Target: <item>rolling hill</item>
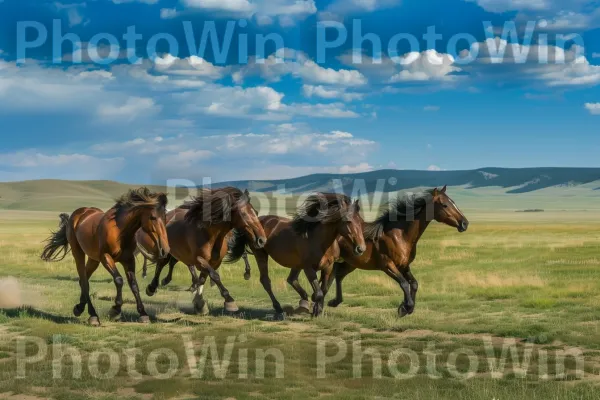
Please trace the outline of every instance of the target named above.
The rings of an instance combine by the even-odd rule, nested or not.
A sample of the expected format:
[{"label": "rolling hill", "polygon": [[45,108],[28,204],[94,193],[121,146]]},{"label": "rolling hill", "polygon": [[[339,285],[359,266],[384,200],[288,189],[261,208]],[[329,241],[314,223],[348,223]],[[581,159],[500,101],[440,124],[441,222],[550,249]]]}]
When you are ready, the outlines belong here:
[{"label": "rolling hill", "polygon": [[[422,187],[439,187],[446,185],[452,187],[452,196],[466,206],[479,205],[484,201],[488,204],[514,209],[550,206],[554,209],[571,208],[585,209],[594,208],[600,198],[600,168],[530,168],[524,169],[485,168],[471,171],[428,171],[384,170],[348,175],[319,174],[284,180],[264,180],[228,182],[215,184],[214,188],[231,185],[254,192],[269,193],[284,187],[288,193],[297,194],[315,191],[344,191],[351,195],[356,187],[364,194],[363,187],[370,193],[378,191],[389,193]],[[105,209],[113,205],[116,198],[130,188],[140,186],[109,181],[82,181],[38,180],[21,182],[0,183],[0,209],[8,210],[71,211],[82,206],[93,206]],[[176,199],[171,198],[171,204],[176,205],[187,196],[187,189],[178,189]],[[152,186],[153,190],[165,190],[164,186]]]},{"label": "rolling hill", "polygon": [[273,192],[284,186],[288,193],[299,193],[309,191],[331,191],[335,189],[343,189],[345,193],[351,194],[358,180],[364,181],[366,189],[369,193],[377,191],[391,192],[419,187],[454,186],[463,186],[473,189],[491,187],[497,187],[504,188],[508,194],[525,193],[556,186],[575,186],[600,181],[600,168],[528,168],[518,169],[496,168],[483,168],[483,169],[459,171],[423,171],[401,170],[381,170],[363,173],[346,175],[318,174],[291,179],[282,180],[252,181],[241,181],[222,183],[221,186],[230,185],[251,190],[257,192]]}]

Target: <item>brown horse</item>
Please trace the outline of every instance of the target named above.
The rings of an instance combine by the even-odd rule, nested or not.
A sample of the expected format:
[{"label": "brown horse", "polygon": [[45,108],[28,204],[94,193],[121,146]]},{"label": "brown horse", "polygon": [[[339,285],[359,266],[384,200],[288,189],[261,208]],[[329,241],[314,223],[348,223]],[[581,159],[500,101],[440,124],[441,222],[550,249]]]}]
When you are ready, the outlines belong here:
[{"label": "brown horse", "polygon": [[[174,214],[167,226],[167,230],[171,251],[170,257],[157,263],[154,279],[147,288],[146,292],[150,296],[154,295],[158,287],[160,275],[165,265],[170,262],[174,264],[180,261],[192,269],[196,267],[201,271],[194,306],[199,313],[207,313],[206,304],[202,296],[204,285],[208,276],[219,288],[222,296],[225,300],[225,311],[234,312],[238,310],[234,300],[222,283],[219,275],[216,271],[220,266],[227,252],[227,240],[232,229],[252,241],[254,248],[261,249],[267,242],[265,233],[258,219],[256,212],[250,202],[250,197],[248,191],[243,192],[233,187],[227,187],[222,189],[210,190],[203,190],[200,195],[183,207],[174,210]],[[155,254],[155,250],[146,248],[146,253]],[[149,241],[143,238],[137,238],[147,245]]]},{"label": "brown horse", "polygon": [[[323,282],[327,282],[339,253],[336,240],[340,235],[352,244],[354,254],[362,254],[366,246],[361,228],[362,219],[359,214],[360,208],[358,200],[353,203],[349,197],[343,195],[318,193],[308,197],[298,210],[293,220],[277,216],[264,216],[259,218],[268,238],[267,244],[262,250],[249,246],[257,261],[261,283],[271,299],[278,318],[283,318],[283,310],[273,293],[268,272],[268,264],[269,256],[280,265],[292,269],[286,281],[301,295],[300,308],[308,312],[308,295],[298,282],[299,275],[303,271],[311,284],[314,293],[313,297],[314,305],[312,315],[316,317],[322,313],[324,297],[327,290],[326,285],[320,286],[317,276],[319,270],[327,277]],[[246,247],[246,238],[238,234],[233,236],[228,261],[233,262],[240,258]]]},{"label": "brown horse", "polygon": [[159,256],[164,257],[170,252],[165,225],[165,213],[168,197],[163,193],[152,193],[147,187],[131,191],[121,197],[113,207],[105,213],[98,208],[79,208],[70,217],[66,214],[62,214],[59,229],[50,236],[40,258],[46,261],[58,261],[64,259],[70,247],[78,272],[81,291],[80,303],[75,306],[73,312],[76,316],[81,316],[87,304],[90,325],[100,325],[99,319],[89,294],[89,279],[101,263],[113,278],[117,292],[114,305],[110,313],[111,318],[116,319],[121,313],[123,280],[115,264],[119,262],[124,266],[129,285],[135,297],[141,322],[146,323],[150,321],[141,299],[135,275],[135,258],[134,253],[136,249],[135,232],[141,229],[151,238]]},{"label": "brown horse", "polygon": [[[136,240],[138,248],[135,255],[142,254],[144,259],[143,270],[143,277],[147,277],[147,271],[148,263],[152,263],[157,264],[156,256],[146,249],[155,247],[150,236],[146,235],[143,230],[139,229],[136,233]],[[167,276],[160,282],[161,286],[166,286],[172,281],[174,268],[179,261],[175,258],[171,256],[169,259],[169,270]],[[188,267],[192,280],[192,285],[189,290],[193,292],[197,290],[199,286],[199,279],[194,265],[187,266]],[[167,224],[178,214],[178,210],[189,210],[191,204],[185,203],[176,209],[169,211],[166,215],[166,220]],[[251,269],[246,252],[242,256],[245,263],[245,271],[244,276],[245,280],[249,280],[251,277]],[[228,242],[233,232],[234,231],[230,231],[225,239],[226,244]],[[161,277],[158,275],[157,279]],[[214,285],[213,281],[210,282]]]},{"label": "brown horse", "polygon": [[398,316],[403,317],[414,312],[418,283],[411,271],[410,266],[416,257],[417,243],[429,225],[432,219],[455,228],[460,232],[466,231],[469,225],[468,220],[450,197],[446,195],[446,185],[442,190],[435,189],[411,196],[402,197],[389,204],[387,208],[375,222],[364,224],[364,235],[367,240],[367,248],[363,255],[356,255],[353,251],[353,244],[343,237],[338,240],[343,261],[334,265],[335,276],[331,277],[327,285],[330,286],[334,278],[336,282],[336,297],[327,304],[332,307],[336,307],[343,302],[342,287],[342,281],[350,273],[356,269],[369,270],[380,270],[384,272],[399,284],[404,294],[404,302],[398,307]]}]

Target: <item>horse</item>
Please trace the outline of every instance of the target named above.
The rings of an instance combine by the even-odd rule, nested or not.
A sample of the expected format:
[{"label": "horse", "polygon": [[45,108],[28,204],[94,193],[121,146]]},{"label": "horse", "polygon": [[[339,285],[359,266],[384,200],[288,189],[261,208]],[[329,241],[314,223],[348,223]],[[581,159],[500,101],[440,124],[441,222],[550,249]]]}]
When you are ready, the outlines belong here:
[{"label": "horse", "polygon": [[[136,240],[137,246],[136,255],[141,254],[144,260],[143,267],[143,277],[145,278],[147,274],[148,263],[158,264],[157,263],[156,257],[147,250],[148,247],[152,247],[153,245],[151,238],[140,229],[136,234]],[[160,283],[161,286],[166,286],[172,281],[174,268],[179,261],[172,256],[169,260],[169,270],[167,275]],[[194,265],[188,266],[188,267],[192,280],[192,285],[189,290],[193,292],[198,289],[199,282],[199,278],[196,272]],[[166,215],[166,219],[167,225],[177,214],[177,210],[180,209],[189,210],[189,203],[185,203],[176,209],[169,211]],[[250,280],[251,276],[251,267],[246,253],[244,253],[242,257],[245,263],[245,271],[244,276],[245,280]],[[230,231],[224,241],[228,242],[232,232]],[[214,284],[212,280],[210,284]]]},{"label": "horse", "polygon": [[299,274],[303,271],[311,284],[314,294],[312,316],[317,317],[322,313],[324,306],[324,297],[327,290],[325,285],[321,286],[317,278],[318,270],[327,277],[332,273],[333,264],[340,253],[336,240],[340,235],[353,245],[353,252],[358,255],[365,251],[366,246],[362,231],[359,200],[353,201],[346,195],[318,193],[309,196],[297,211],[293,219],[270,215],[258,218],[267,235],[267,244],[262,250],[247,244],[246,238],[238,233],[233,235],[230,245],[230,251],[226,262],[237,262],[248,246],[256,259],[260,274],[260,281],[271,300],[278,319],[284,318],[283,310],[273,293],[268,272],[269,257],[279,264],[291,269],[287,282],[301,295],[300,310],[310,312],[307,292],[298,283]]},{"label": "horse", "polygon": [[116,266],[118,262],[124,266],[129,286],[134,294],[141,323],[149,323],[150,319],[146,312],[140,296],[135,274],[135,256],[136,244],[134,236],[139,229],[145,232],[153,243],[159,257],[165,257],[170,251],[165,224],[165,213],[168,200],[165,193],[154,193],[145,187],[129,191],[117,200],[115,205],[106,212],[96,208],[79,208],[70,215],[61,213],[59,229],[47,239],[41,257],[45,261],[59,261],[65,258],[70,249],[76,264],[81,292],[79,304],[74,306],[73,313],[78,318],[88,305],[89,325],[99,326],[100,322],[89,293],[89,279],[101,263],[112,276],[116,289],[115,303],[110,312],[110,318],[114,320],[120,316],[123,302],[122,295],[123,280]]},{"label": "horse", "polygon": [[[203,314],[208,313],[208,308],[202,296],[205,282],[208,276],[218,286],[225,301],[225,310],[229,312],[239,311],[235,301],[223,284],[217,271],[228,251],[228,239],[232,231],[252,241],[255,248],[262,249],[267,242],[266,235],[258,219],[256,211],[251,204],[251,199],[247,190],[243,192],[233,186],[215,190],[203,189],[199,195],[185,205],[173,211],[170,222],[166,226],[171,251],[169,257],[158,261],[154,278],[145,291],[151,297],[157,292],[161,271],[168,262],[174,265],[179,261],[184,262],[192,272],[195,266],[201,273],[197,283],[196,295],[193,302],[196,312]],[[150,241],[141,235],[137,241],[147,245]],[[147,247],[144,251],[152,256],[156,250]]]},{"label": "horse", "polygon": [[350,273],[356,269],[369,270],[379,270],[384,272],[399,284],[404,294],[404,300],[398,309],[399,318],[414,313],[418,283],[411,271],[410,266],[416,256],[418,242],[432,220],[442,223],[455,228],[461,233],[468,229],[469,221],[450,197],[446,193],[447,187],[445,186],[440,190],[434,189],[410,196],[399,197],[388,205],[381,215],[373,222],[364,224],[364,236],[367,242],[366,251],[361,255],[355,254],[352,250],[352,243],[342,236],[338,242],[340,249],[342,262],[337,262],[334,267],[334,274],[330,278],[327,286],[331,285],[335,278],[336,284],[336,298],[328,302],[328,306],[337,307],[343,302],[342,281]]}]

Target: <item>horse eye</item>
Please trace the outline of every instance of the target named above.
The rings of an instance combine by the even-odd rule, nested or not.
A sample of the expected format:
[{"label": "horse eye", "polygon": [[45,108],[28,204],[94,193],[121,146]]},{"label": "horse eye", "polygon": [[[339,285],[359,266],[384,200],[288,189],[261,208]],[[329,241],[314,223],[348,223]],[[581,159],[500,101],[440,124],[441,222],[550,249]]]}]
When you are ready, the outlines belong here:
[{"label": "horse eye", "polygon": [[154,216],[150,216],[150,220],[152,221],[156,221],[158,219]]},{"label": "horse eye", "polygon": [[448,208],[449,206],[449,205],[444,203],[441,205],[445,208]]}]

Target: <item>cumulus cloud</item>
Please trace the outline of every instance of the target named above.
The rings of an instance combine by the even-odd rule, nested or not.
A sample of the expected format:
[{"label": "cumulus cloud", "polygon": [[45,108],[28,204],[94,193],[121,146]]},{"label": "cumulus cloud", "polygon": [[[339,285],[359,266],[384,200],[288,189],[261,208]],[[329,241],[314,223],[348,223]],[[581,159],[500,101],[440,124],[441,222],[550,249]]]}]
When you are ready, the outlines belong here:
[{"label": "cumulus cloud", "polygon": [[260,25],[268,25],[274,22],[274,17],[278,20],[281,26],[287,26],[294,25],[296,20],[301,20],[318,11],[314,0],[183,0],[182,2],[185,7],[189,9],[200,9],[237,17],[247,17],[254,16]]},{"label": "cumulus cloud", "polygon": [[304,95],[308,98],[317,97],[325,99],[342,99],[343,101],[350,102],[356,100],[362,100],[365,94],[359,93],[347,92],[345,88],[328,87],[321,85],[317,86],[311,85],[303,85],[303,91]]},{"label": "cumulus cloud", "polygon": [[65,154],[48,154],[39,152],[35,150],[24,150],[13,153],[0,154],[0,164],[3,168],[0,172],[0,180],[9,181],[35,179],[110,179],[124,167],[125,163],[124,158],[101,158],[79,153]]},{"label": "cumulus cloud", "polygon": [[585,109],[589,111],[591,115],[600,115],[600,103],[586,103],[585,105]]},{"label": "cumulus cloud", "polygon": [[468,57],[476,59],[474,63],[464,67],[466,71],[478,76],[496,76],[512,80],[525,79],[534,79],[548,86],[573,86],[594,85],[600,83],[600,67],[590,63],[584,55],[582,47],[575,45],[566,50],[556,46],[550,46],[534,45],[528,46],[515,43],[509,43],[502,38],[488,39],[482,43],[476,43],[472,45],[470,50],[464,50],[461,54],[462,58]]},{"label": "cumulus cloud", "polygon": [[367,81],[366,77],[358,71],[354,70],[326,68],[319,65],[307,57],[307,55],[300,51],[284,48],[270,55],[265,59],[252,59],[250,63],[233,73],[233,79],[240,84],[247,76],[259,76],[267,80],[274,81],[278,81],[282,76],[291,75],[302,80],[304,83],[320,85],[329,85],[345,87],[356,87],[366,85]]},{"label": "cumulus cloud", "polygon": [[339,57],[340,61],[346,65],[354,66],[373,81],[381,83],[416,83],[441,82],[451,83],[456,81],[460,78],[456,73],[461,72],[461,68],[456,65],[454,57],[448,54],[439,53],[434,50],[428,50],[421,52],[412,52],[396,57],[381,56],[380,58],[375,59],[360,53],[360,49],[345,53]]},{"label": "cumulus cloud", "polygon": [[149,98],[135,97],[129,97],[124,103],[119,105],[107,104],[103,104],[98,107],[97,112],[98,117],[102,119],[105,122],[112,122],[115,120],[121,121],[123,120],[132,121],[142,116],[146,116],[158,113],[160,111],[160,107],[155,104],[153,99]]}]

